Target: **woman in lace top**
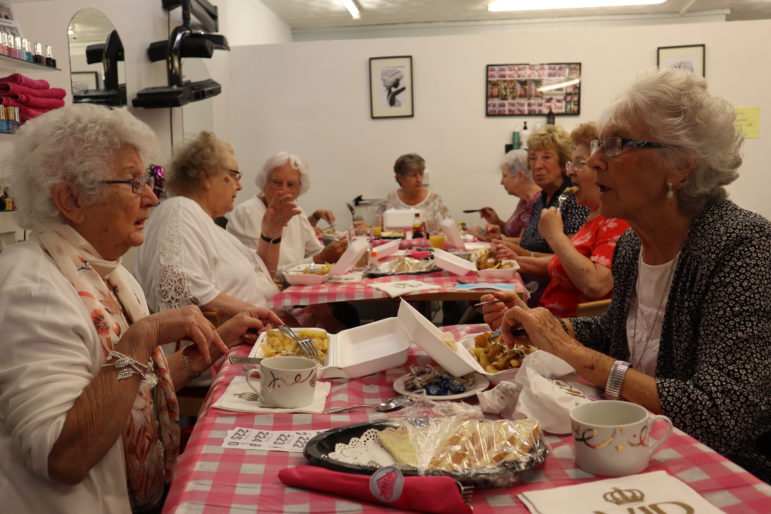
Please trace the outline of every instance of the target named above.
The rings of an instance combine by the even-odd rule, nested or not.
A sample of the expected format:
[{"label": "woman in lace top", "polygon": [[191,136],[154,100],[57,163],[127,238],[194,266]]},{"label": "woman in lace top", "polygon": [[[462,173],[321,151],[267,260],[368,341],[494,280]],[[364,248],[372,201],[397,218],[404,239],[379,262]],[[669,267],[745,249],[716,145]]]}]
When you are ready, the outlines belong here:
[{"label": "woman in lace top", "polygon": [[263,216],[261,237],[257,251],[245,246],[231,234],[214,223],[213,218],[224,215],[232,210],[237,192],[242,188],[240,181],[241,173],[231,145],[208,132],[201,132],[197,137],[184,143],[176,149],[173,161],[168,170],[166,186],[171,197],[165,200],[156,208],[148,222],[144,243],[138,253],[135,273],[147,294],[150,308],[156,311],[191,304],[216,313],[222,321],[252,306],[265,306],[266,300],[279,292],[272,278],[278,262],[282,230],[291,217],[300,213],[289,192],[278,192]]},{"label": "woman in lace top", "polygon": [[444,202],[438,194],[434,193],[423,187],[423,179],[425,168],[425,161],[419,154],[406,154],[399,157],[394,164],[395,178],[400,187],[395,192],[388,194],[384,209],[406,209],[411,208],[420,210],[421,219],[426,225],[427,230],[432,231],[437,230],[442,220],[451,217],[449,210]]},{"label": "woman in lace top", "polygon": [[741,162],[742,137],[735,125],[735,110],[728,102],[709,93],[704,78],[682,70],[669,69],[647,74],[635,82],[610,110],[587,165],[597,171],[602,215],[626,219],[632,228],[619,239],[613,263],[614,291],[609,311],[600,317],[559,320],[543,308],[530,310],[520,304],[506,311],[500,304],[486,310],[486,320],[497,327],[501,322],[505,340],[512,343],[511,328],[523,326],[533,344],[566,360],[584,378],[605,389],[606,397],[627,399],[671,418],[675,425],[767,481],[771,480],[771,365],[771,223],[760,215],[746,211],[727,199],[724,186],[736,180]]}]

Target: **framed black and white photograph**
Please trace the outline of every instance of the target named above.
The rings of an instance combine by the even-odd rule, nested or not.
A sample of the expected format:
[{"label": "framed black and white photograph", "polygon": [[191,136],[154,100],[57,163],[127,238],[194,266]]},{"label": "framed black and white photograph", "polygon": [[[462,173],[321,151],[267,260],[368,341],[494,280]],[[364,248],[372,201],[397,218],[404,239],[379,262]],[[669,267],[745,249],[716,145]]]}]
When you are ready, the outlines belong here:
[{"label": "framed black and white photograph", "polygon": [[89,90],[96,90],[100,89],[99,82],[99,74],[95,71],[81,71],[79,72],[71,72],[71,79],[73,94],[81,94]]},{"label": "framed black and white photograph", "polygon": [[492,64],[486,66],[486,91],[485,110],[486,116],[522,116],[545,115],[550,112],[555,115],[579,115],[581,94],[581,63],[512,64]]},{"label": "framed black and white photograph", "polygon": [[659,68],[666,67],[684,69],[705,77],[705,44],[692,45],[659,47],[657,54],[657,65]]},{"label": "framed black and white photograph", "polygon": [[414,117],[412,69],[412,56],[394,56],[392,57],[375,57],[369,59],[370,83],[370,105],[372,118]]}]

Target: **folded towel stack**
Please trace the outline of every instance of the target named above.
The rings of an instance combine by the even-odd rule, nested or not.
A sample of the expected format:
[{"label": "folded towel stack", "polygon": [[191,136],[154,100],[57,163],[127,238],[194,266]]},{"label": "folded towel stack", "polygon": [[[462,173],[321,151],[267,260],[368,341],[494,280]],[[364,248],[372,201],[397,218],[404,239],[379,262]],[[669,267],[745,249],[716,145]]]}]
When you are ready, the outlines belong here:
[{"label": "folded towel stack", "polygon": [[[7,120],[13,119],[21,123],[54,109],[65,106],[64,98],[67,92],[60,88],[51,88],[48,82],[44,80],[35,80],[20,74],[15,73],[6,77],[0,78],[0,104],[5,112],[0,112],[0,118]],[[13,114],[18,111],[18,118]]]}]

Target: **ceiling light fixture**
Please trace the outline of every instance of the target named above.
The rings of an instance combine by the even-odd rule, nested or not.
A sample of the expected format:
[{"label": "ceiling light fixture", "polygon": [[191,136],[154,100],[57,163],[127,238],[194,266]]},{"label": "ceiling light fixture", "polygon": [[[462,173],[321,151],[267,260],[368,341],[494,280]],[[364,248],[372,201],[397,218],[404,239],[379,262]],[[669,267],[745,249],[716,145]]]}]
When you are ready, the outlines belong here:
[{"label": "ceiling light fixture", "polygon": [[353,0],[342,0],[343,4],[349,12],[353,19],[360,19],[361,17],[359,10]]},{"label": "ceiling light fixture", "polygon": [[608,7],[662,4],[667,0],[495,0],[488,4],[488,11],[492,12],[515,11],[538,10],[546,10],[570,8]]}]

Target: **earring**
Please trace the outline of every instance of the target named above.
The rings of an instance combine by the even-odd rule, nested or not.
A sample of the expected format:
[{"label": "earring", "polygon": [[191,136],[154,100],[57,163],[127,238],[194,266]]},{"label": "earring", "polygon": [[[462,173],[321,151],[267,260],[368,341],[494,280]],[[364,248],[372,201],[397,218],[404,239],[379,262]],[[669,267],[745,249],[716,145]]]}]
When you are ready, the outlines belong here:
[{"label": "earring", "polygon": [[668,190],[666,196],[668,200],[672,200],[674,197],[673,185],[671,182],[667,182]]}]

